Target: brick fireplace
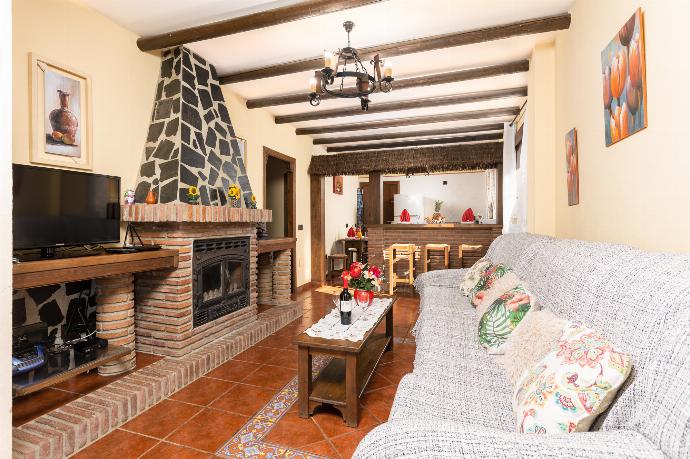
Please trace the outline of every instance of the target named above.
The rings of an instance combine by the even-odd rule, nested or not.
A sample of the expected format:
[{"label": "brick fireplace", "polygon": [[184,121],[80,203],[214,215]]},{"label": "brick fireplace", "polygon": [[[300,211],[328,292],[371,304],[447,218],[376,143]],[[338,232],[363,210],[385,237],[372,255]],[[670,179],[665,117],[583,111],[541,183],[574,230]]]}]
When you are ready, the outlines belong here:
[{"label": "brick fireplace", "polygon": [[[257,253],[256,223],[270,221],[271,210],[189,205],[185,204],[123,205],[122,221],[133,222],[145,243],[153,243],[180,250],[178,269],[145,273],[135,276],[135,323],[134,332],[137,350],[161,355],[182,356],[233,330],[249,324],[257,319]],[[241,271],[229,271],[240,266]],[[221,278],[213,278],[216,273]]]}]

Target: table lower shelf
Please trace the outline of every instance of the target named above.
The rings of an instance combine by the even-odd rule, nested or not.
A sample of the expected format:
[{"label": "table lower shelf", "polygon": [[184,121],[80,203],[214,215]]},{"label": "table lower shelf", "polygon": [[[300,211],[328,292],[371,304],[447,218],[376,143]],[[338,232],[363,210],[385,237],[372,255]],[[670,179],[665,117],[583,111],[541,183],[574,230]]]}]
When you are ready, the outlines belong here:
[{"label": "table lower shelf", "polygon": [[132,349],[121,346],[110,345],[105,349],[101,349],[89,354],[82,354],[76,353],[72,350],[59,354],[49,355],[42,366],[29,372],[13,377],[13,398],[29,394],[50,386],[57,384],[65,380],[103,365],[131,353]]},{"label": "table lower shelf", "polygon": [[[344,359],[333,358],[331,362],[323,369],[313,383],[312,390],[308,400],[315,402],[331,404],[335,406],[346,406],[346,365]],[[364,348],[357,357],[357,396],[361,397],[379,362],[392,338],[388,337],[383,333],[376,333],[369,337]]]}]

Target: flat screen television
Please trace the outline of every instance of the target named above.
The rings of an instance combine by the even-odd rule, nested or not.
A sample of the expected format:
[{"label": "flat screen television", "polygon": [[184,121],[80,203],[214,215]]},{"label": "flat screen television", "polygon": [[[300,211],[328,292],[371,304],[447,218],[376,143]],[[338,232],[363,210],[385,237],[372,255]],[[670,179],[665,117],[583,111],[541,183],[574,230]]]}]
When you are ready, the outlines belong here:
[{"label": "flat screen television", "polygon": [[120,177],[24,165],[13,164],[13,246],[14,250],[29,249],[42,249],[42,256],[51,256],[54,248],[62,246],[72,246],[118,242],[120,238]]}]

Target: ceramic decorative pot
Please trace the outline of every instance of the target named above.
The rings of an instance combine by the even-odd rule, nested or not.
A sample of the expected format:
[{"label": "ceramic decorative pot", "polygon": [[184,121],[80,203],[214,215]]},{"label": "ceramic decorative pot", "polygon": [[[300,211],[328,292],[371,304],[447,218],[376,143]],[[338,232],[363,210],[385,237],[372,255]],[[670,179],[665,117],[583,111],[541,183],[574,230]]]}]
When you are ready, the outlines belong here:
[{"label": "ceramic decorative pot", "polygon": [[69,110],[69,106],[70,94],[62,91],[58,89],[60,104],[60,108],[55,109],[50,112],[49,117],[52,129],[64,135],[64,134],[75,137],[78,125],[78,120],[74,113]]},{"label": "ceramic decorative pot", "polygon": [[241,208],[241,204],[239,199],[232,199],[231,197],[230,202],[230,204],[232,208]]},{"label": "ceramic decorative pot", "polygon": [[374,298],[374,292],[369,290],[364,290],[354,289],[354,296],[355,300],[360,307],[366,307],[370,306]]}]

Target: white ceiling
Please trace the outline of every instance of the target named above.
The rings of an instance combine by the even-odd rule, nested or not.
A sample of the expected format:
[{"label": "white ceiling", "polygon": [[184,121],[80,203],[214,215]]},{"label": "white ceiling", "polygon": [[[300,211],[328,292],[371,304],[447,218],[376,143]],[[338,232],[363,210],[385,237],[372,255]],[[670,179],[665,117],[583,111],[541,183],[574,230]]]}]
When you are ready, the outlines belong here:
[{"label": "white ceiling", "polygon": [[[351,20],[356,23],[351,38],[353,47],[363,47],[479,28],[565,13],[569,10],[573,0],[389,0],[375,4],[218,38],[189,44],[189,48],[203,56],[216,66],[220,75],[321,55],[325,49],[333,50],[346,45],[346,35],[342,27],[342,21]],[[297,3],[301,0],[129,0],[80,0],[140,36],[148,36]],[[553,41],[555,33],[542,33],[459,47],[431,51],[392,58],[394,75],[397,79],[528,59],[535,44]],[[475,80],[371,95],[371,103],[406,100],[484,90],[527,86],[526,73]],[[355,116],[297,123],[295,127],[318,126],[474,110],[522,105],[524,98],[507,98],[476,103]],[[302,92],[306,94],[308,81],[313,71],[231,84],[232,90],[247,99]],[[310,106],[305,95],[305,103],[267,107],[270,114],[281,115],[358,106],[358,100],[325,100],[316,108]],[[477,120],[378,130],[374,132],[396,132],[488,123],[497,120]],[[323,135],[341,137],[343,133]],[[371,130],[357,132],[372,134]]]}]

